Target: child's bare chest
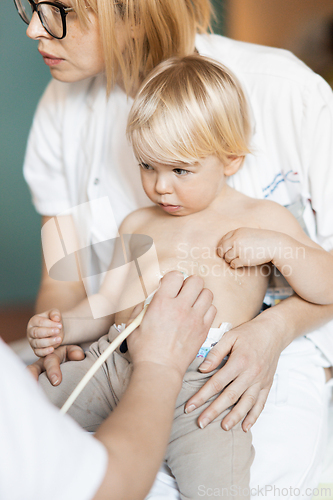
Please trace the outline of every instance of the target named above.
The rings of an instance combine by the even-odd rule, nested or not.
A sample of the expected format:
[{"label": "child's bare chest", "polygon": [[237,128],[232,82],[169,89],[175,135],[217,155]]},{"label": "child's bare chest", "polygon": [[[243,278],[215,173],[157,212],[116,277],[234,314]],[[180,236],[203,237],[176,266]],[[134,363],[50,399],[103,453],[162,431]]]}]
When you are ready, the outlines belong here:
[{"label": "child's bare chest", "polygon": [[247,220],[232,220],[222,221],[213,216],[204,220],[193,218],[184,218],[178,219],[170,217],[153,220],[137,231],[144,233],[153,239],[156,250],[160,272],[163,275],[172,270],[178,270],[187,275],[199,275],[204,279],[205,287],[209,288],[214,294],[214,303],[217,308],[216,326],[226,319],[234,325],[247,320],[254,316],[259,310],[267,284],[267,279],[259,274],[257,268],[248,268],[243,272],[232,270],[226,262],[218,256],[217,251],[218,244],[223,235],[236,228],[246,225]]},{"label": "child's bare chest", "polygon": [[145,233],[153,239],[155,245],[160,271],[163,275],[172,270],[178,270],[189,276],[194,274],[204,278],[205,286],[213,292],[215,298],[214,302],[218,310],[221,308],[220,304],[225,303],[228,294],[227,302],[232,301],[234,297],[246,300],[253,292],[253,287],[258,285],[261,291],[266,287],[266,278],[261,277],[256,268],[247,268],[245,272],[241,270],[235,271],[217,254],[217,248],[220,240],[227,232],[251,223],[245,219],[222,220],[218,215],[212,215],[207,219],[194,218],[183,218],[167,217],[154,220],[144,226]]},{"label": "child's bare chest", "polygon": [[206,219],[194,218],[182,218],[168,217],[155,220],[145,225],[144,229],[145,233],[153,239],[157,253],[162,272],[164,273],[173,269],[178,269],[189,275],[196,274],[204,276],[208,276],[228,270],[230,275],[229,266],[218,256],[217,251],[219,242],[224,235],[228,232],[242,226],[247,225],[247,221],[235,219],[221,220],[218,214],[213,215]]}]

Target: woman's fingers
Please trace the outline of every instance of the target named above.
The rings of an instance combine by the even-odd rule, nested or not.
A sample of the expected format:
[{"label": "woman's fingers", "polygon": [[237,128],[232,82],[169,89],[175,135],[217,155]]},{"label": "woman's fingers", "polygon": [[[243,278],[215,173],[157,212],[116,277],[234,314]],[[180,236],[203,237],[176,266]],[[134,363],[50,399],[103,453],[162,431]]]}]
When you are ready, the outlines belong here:
[{"label": "woman's fingers", "polygon": [[195,310],[200,314],[205,315],[208,311],[212,305],[213,297],[213,293],[209,290],[204,288],[199,294],[197,298],[192,307]]},{"label": "woman's fingers", "polygon": [[83,350],[79,346],[72,345],[68,346],[62,346],[56,349],[53,353],[46,356],[27,367],[37,381],[39,376],[42,372],[46,371],[47,376],[50,381],[52,385],[58,385],[61,383],[62,377],[60,366],[63,362],[68,361],[78,361],[84,359],[85,356]]},{"label": "woman's fingers", "polygon": [[132,311],[129,318],[126,323],[126,327],[130,325],[138,315],[139,315],[143,308],[143,303],[139,303],[141,304],[136,305]]},{"label": "woman's fingers", "polygon": [[156,291],[155,296],[157,297],[161,296],[166,297],[173,298],[177,297],[181,290],[184,282],[184,276],[181,272],[177,271],[171,271],[164,276],[161,281],[159,289]]},{"label": "woman's fingers", "polygon": [[246,416],[242,424],[242,426],[243,430],[247,432],[255,423],[260,415],[264,408],[269,394],[270,388],[265,388],[260,391],[257,399],[254,405],[250,410]]},{"label": "woman's fingers", "polygon": [[197,276],[190,276],[184,283],[182,274],[178,272],[171,272],[164,276],[159,289],[153,298],[139,329],[128,338],[128,346],[132,356],[133,364],[145,361],[154,361],[174,369],[183,377],[186,368],[190,365],[207,335],[210,323],[215,315],[215,307],[211,308],[212,294],[208,291],[203,290],[203,280]]},{"label": "woman's fingers", "polygon": [[231,383],[225,385],[221,377],[217,377],[218,373],[214,375],[215,380],[211,379],[212,385],[206,388],[207,384],[200,390],[205,389],[200,395],[202,399],[198,402],[202,404],[197,405],[194,398],[191,398],[186,405],[187,413],[202,405],[211,397],[221,391],[221,393],[201,414],[198,419],[198,424],[202,429],[210,423],[228,408],[232,407],[231,411],[226,415],[221,424],[224,430],[229,430],[246,417],[243,424],[243,429],[247,431],[255,422],[263,408],[270,390],[260,391],[260,384],[255,384],[249,387],[246,377],[239,376]]},{"label": "woman's fingers", "polygon": [[44,363],[45,370],[48,378],[52,384],[56,386],[60,384],[62,379],[62,375],[60,365],[67,361],[78,361],[83,360],[85,356],[83,350],[78,346],[71,345],[73,346],[63,346],[54,351],[54,353],[46,357]]},{"label": "woman's fingers", "polygon": [[[213,370],[217,368],[221,364],[223,360],[230,352],[233,346],[233,341],[227,337],[225,335],[209,352],[202,364],[200,366],[198,370],[205,373]],[[230,369],[230,363],[228,367]]]},{"label": "woman's fingers", "polygon": [[50,381],[52,385],[56,386],[60,384],[62,379],[62,375],[60,365],[66,358],[65,350],[65,346],[59,348],[57,353],[55,352],[49,355],[44,358],[44,371],[46,371],[47,376]]},{"label": "woman's fingers", "polygon": [[79,361],[84,359],[85,355],[83,350],[80,346],[76,345],[68,345],[66,351],[66,356],[64,360],[61,362],[68,361]]},{"label": "woman's fingers", "polygon": [[[242,429],[246,429],[253,425],[263,408],[270,389],[274,374],[275,361],[270,361],[267,366],[261,362],[265,354],[255,348],[255,340],[253,336],[253,348],[248,344],[248,335],[239,335],[239,331],[249,328],[249,324],[237,328],[225,334],[219,343],[211,350],[206,359],[199,369],[203,372],[209,372],[217,368],[225,355],[229,353],[229,358],[226,364],[212,376],[198,392],[186,403],[186,412],[190,412],[201,406],[214,396],[218,395],[214,401],[203,411],[198,420],[199,426],[204,427],[228,408],[233,407],[223,420],[222,425],[226,431],[245,418]],[[265,347],[264,352],[268,354]],[[261,340],[261,347],[264,342]]]},{"label": "woman's fingers", "polygon": [[246,431],[254,424],[263,409],[271,387],[279,357],[284,345],[272,329],[271,313],[267,314],[262,313],[252,320],[237,327],[226,333],[215,347],[209,353],[204,363],[198,369],[203,372],[210,372],[218,367],[224,356],[228,354],[229,358],[225,365],[214,374],[197,393],[186,403],[186,412],[190,412],[206,403],[213,395],[218,397],[203,411],[198,420],[201,427],[205,427],[215,418],[227,409],[232,407],[230,412],[224,417],[222,425],[225,430],[230,429],[237,423],[243,420],[242,428]]},{"label": "woman's fingers", "polygon": [[[183,285],[179,293],[181,297],[184,304],[188,305],[188,307],[192,307],[198,300],[203,290],[204,282],[202,278],[196,275],[192,275],[185,280]],[[207,294],[205,293],[203,298],[207,298]],[[201,300],[198,302],[201,303]]]},{"label": "woman's fingers", "polygon": [[217,311],[216,307],[213,305],[211,305],[208,310],[204,316],[204,320],[203,320],[205,327],[210,328],[215,318]]},{"label": "woman's fingers", "polygon": [[[238,401],[231,410],[222,421],[221,425],[223,429],[228,430],[235,426],[237,424],[244,419],[244,418],[251,410],[256,404],[260,393],[260,388],[259,384],[255,384],[257,385],[252,386],[241,395]],[[243,430],[246,431],[249,429],[243,426]]]},{"label": "woman's fingers", "polygon": [[36,381],[38,381],[39,376],[44,370],[44,359],[39,359],[39,360],[32,364],[27,366],[28,371],[29,371]]},{"label": "woman's fingers", "polygon": [[63,362],[70,361],[78,361],[84,359],[85,356],[83,350],[79,346],[71,345],[69,346],[62,346],[55,350],[53,354],[46,356],[44,360],[44,368],[46,372],[48,378],[53,385],[58,385],[61,383],[62,377],[60,366]]},{"label": "woman's fingers", "polygon": [[[198,408],[207,402],[211,398],[217,394],[221,393],[236,377],[239,373],[239,371],[234,371],[233,364],[230,370],[227,369],[227,363],[223,368],[223,369],[214,374],[194,396],[190,398],[185,407],[186,412],[188,413],[196,408]],[[211,422],[220,413],[235,403],[242,393],[237,394],[229,390],[220,401],[215,400],[205,411],[205,418],[209,417]],[[223,407],[218,414],[217,410]],[[210,368],[211,371],[214,368]]]}]

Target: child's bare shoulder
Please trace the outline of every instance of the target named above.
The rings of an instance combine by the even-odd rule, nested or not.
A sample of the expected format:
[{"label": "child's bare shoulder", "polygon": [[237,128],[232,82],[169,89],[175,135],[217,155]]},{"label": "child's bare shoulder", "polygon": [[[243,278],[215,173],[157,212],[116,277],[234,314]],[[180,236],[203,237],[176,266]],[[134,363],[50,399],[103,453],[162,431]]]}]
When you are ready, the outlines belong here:
[{"label": "child's bare shoulder", "polygon": [[284,211],[285,209],[283,206],[276,202],[270,200],[247,197],[247,203],[253,208],[251,209],[258,211],[260,214],[268,212],[267,213],[268,216],[273,215],[280,212],[281,210]]},{"label": "child's bare shoulder", "polygon": [[146,207],[138,209],[132,212],[125,218],[120,227],[119,232],[129,234],[135,233],[141,226],[149,223],[156,215],[156,206]]},{"label": "child's bare shoulder", "polygon": [[250,198],[249,203],[251,207],[253,215],[256,217],[257,221],[262,228],[280,231],[292,224],[296,223],[296,219],[294,217],[287,208],[283,206],[276,202],[270,200],[254,199]]}]

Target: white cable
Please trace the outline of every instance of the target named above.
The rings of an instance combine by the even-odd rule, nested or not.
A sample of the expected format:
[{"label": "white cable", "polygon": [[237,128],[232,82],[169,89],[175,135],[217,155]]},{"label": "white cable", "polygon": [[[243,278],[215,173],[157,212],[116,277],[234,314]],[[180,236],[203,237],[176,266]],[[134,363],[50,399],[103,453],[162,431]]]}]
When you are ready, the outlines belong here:
[{"label": "white cable", "polygon": [[81,392],[87,384],[97,371],[116,348],[138,327],[141,323],[147,308],[149,304],[146,304],[141,312],[125,330],[118,335],[110,345],[103,353],[95,362],[84,376],[71,394],[66,401],[60,410],[60,413],[65,414],[77,398]]}]

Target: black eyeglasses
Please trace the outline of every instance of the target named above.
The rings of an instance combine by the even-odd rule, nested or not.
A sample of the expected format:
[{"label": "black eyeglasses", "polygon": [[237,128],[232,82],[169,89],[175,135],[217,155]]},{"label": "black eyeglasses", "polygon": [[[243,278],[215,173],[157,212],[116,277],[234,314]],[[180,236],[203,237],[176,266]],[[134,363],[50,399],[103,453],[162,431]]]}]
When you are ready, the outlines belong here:
[{"label": "black eyeglasses", "polygon": [[63,39],[66,35],[66,17],[68,13],[75,10],[72,8],[67,8],[57,3],[47,1],[43,1],[36,4],[34,0],[14,0],[16,8],[22,20],[27,24],[29,24],[35,11],[36,11],[44,29],[53,37],[57,39]]}]

